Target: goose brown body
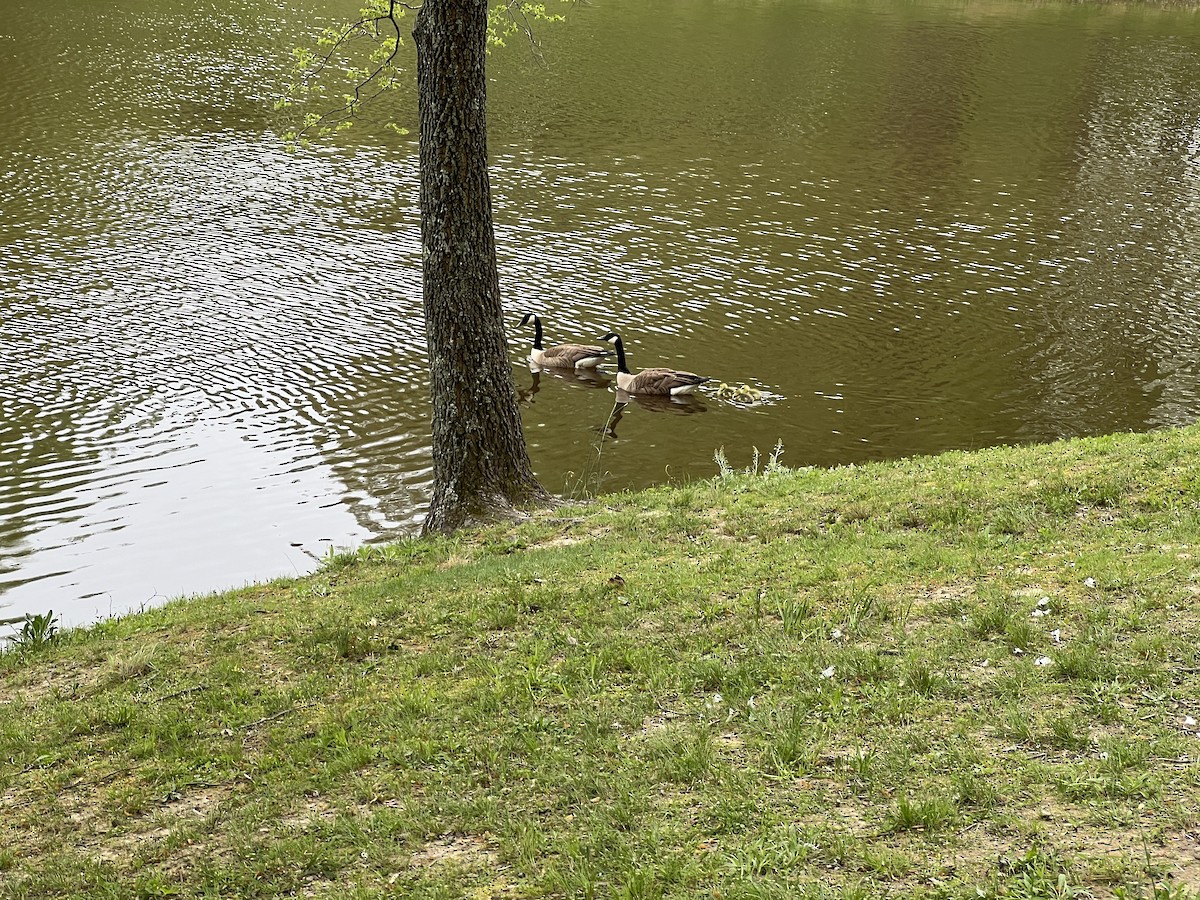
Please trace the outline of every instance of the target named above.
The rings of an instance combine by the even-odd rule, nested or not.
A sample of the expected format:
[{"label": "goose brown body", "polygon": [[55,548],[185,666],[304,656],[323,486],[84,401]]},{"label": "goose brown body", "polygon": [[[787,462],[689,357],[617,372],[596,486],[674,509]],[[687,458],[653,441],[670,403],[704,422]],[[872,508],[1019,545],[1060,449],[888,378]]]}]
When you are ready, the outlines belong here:
[{"label": "goose brown body", "polygon": [[617,354],[618,370],[616,378],[618,388],[630,394],[680,396],[692,393],[711,378],[690,372],[660,367],[645,369],[635,374],[628,371],[622,340],[615,332],[611,332],[603,339],[613,343]]},{"label": "goose brown body", "polygon": [[535,333],[530,353],[530,360],[537,365],[552,368],[593,369],[605,358],[612,356],[614,351],[603,347],[569,343],[559,344],[546,349],[542,347],[543,330],[540,319],[535,313],[526,313],[521,322],[522,327],[533,322]]}]

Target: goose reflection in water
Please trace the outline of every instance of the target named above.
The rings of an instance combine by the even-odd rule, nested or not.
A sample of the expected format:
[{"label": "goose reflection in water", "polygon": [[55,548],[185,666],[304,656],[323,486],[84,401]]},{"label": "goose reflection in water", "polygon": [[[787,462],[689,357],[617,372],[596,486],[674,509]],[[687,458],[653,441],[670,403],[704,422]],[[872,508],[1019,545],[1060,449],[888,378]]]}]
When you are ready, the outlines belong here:
[{"label": "goose reflection in water", "polygon": [[534,403],[533,397],[541,388],[541,377],[543,372],[563,381],[571,386],[586,389],[607,388],[612,382],[612,377],[591,369],[575,369],[540,366],[530,361],[531,384],[527,387],[518,387],[519,401],[525,403]]},{"label": "goose reflection in water", "polygon": [[675,395],[650,395],[632,394],[617,388],[616,393],[616,401],[604,430],[609,437],[617,439],[616,428],[623,417],[625,409],[632,403],[641,408],[653,412],[685,415],[706,412],[708,407],[702,402],[700,395],[695,394]]}]

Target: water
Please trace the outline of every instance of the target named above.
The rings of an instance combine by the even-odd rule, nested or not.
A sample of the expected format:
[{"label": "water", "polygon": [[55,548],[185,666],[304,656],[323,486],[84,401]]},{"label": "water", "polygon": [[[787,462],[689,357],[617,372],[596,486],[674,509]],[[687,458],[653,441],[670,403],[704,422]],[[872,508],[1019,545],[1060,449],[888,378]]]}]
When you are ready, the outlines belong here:
[{"label": "water", "polygon": [[[785,463],[821,465],[1192,422],[1200,409],[1200,20],[1190,11],[1015,3],[861,3],[608,0],[572,9],[567,23],[542,27],[542,61],[516,43],[492,56],[491,143],[501,277],[527,434],[538,475],[552,491],[612,489],[711,476],[718,446],[739,466],[782,440]],[[53,609],[73,624],[198,592],[309,570],[328,548],[409,534],[422,519],[430,477],[413,143],[382,128],[388,118],[416,130],[411,91],[333,145],[289,156],[271,131],[287,52],[313,25],[349,10],[316,0],[284,10],[253,0],[206,9],[179,2],[97,0],[83,16],[70,0],[0,0],[0,438],[0,603],[11,613]],[[624,335],[632,366],[673,365],[770,390],[777,401],[747,409],[709,397],[693,407],[630,405],[596,457],[614,397],[610,385],[533,375],[520,362],[530,337],[515,326],[526,309],[542,313],[550,340],[594,340],[611,326]]]}]

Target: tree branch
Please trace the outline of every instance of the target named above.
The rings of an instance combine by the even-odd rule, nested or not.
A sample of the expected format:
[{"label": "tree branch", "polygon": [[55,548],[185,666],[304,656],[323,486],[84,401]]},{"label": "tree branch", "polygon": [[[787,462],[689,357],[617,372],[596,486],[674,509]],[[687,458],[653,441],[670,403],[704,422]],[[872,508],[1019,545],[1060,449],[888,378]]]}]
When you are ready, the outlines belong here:
[{"label": "tree branch", "polygon": [[[370,18],[362,18],[349,25],[336,38],[326,54],[304,74],[304,80],[309,83],[321,74],[331,63],[334,57],[346,42],[357,36],[363,36],[380,43],[390,43],[391,48],[389,54],[371,73],[355,84],[352,97],[344,104],[323,114],[299,128],[294,136],[298,139],[327,122],[352,118],[356,115],[359,107],[365,102],[369,102],[391,88],[395,82],[395,78],[389,78],[373,93],[365,96],[364,91],[390,67],[398,54],[402,43],[402,34],[397,16],[398,6],[414,12],[420,9],[400,0],[388,0],[387,13]],[[380,33],[384,22],[390,23],[392,34],[385,39]]]}]

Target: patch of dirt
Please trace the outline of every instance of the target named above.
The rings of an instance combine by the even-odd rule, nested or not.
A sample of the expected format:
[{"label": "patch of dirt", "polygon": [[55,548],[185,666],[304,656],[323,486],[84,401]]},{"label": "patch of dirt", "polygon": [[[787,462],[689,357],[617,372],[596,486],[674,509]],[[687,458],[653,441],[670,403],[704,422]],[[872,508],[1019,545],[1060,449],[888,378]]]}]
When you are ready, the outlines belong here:
[{"label": "patch of dirt", "polygon": [[570,534],[562,534],[541,542],[537,545],[542,548],[556,548],[570,546],[577,544],[582,543],[584,539]]},{"label": "patch of dirt", "polygon": [[1030,586],[1011,590],[1010,595],[1014,597],[1031,598],[1039,598],[1052,592],[1039,586]]},{"label": "patch of dirt", "polygon": [[[868,805],[849,798],[830,798],[831,802],[820,814],[800,816],[796,821],[799,826],[846,833],[858,838],[868,838],[879,832],[879,822],[867,819]],[[814,789],[818,783],[809,779],[800,778],[795,782],[795,788],[805,791]]]},{"label": "patch of dirt", "polygon": [[161,809],[159,814],[179,816],[188,816],[205,817],[215,807],[229,797],[233,792],[231,787],[227,785],[214,785],[212,786],[199,786],[185,796],[181,795],[171,797]]},{"label": "patch of dirt", "polygon": [[413,854],[410,860],[410,865],[418,867],[428,867],[450,864],[465,868],[494,867],[499,861],[498,853],[492,848],[486,837],[478,835],[445,835],[427,843]]},{"label": "patch of dirt", "polygon": [[[98,682],[104,664],[100,660],[87,664],[54,663],[45,665],[33,664],[27,669],[8,673],[0,683],[0,709],[9,704],[33,704],[52,694],[67,698],[90,693]],[[6,710],[5,715],[14,714]]]},{"label": "patch of dirt", "polygon": [[[1087,824],[1075,826],[1055,844],[1075,859],[1094,861],[1102,873],[1106,867],[1105,862],[1123,862],[1131,880],[1145,879],[1185,885],[1194,889],[1200,889],[1200,836],[1190,832],[1180,832],[1162,843],[1144,842],[1141,829],[1116,830]],[[1096,893],[1097,898],[1115,895]]]},{"label": "patch of dirt", "polygon": [[180,825],[199,821],[205,818],[232,793],[232,788],[225,785],[199,787],[185,795],[173,793],[141,819],[131,819],[126,824],[112,825],[99,819],[92,810],[79,810],[69,817],[80,827],[90,827],[92,834],[82,842],[81,849],[89,852],[97,859],[118,864],[127,861],[148,843],[165,840]]},{"label": "patch of dirt", "polygon": [[339,813],[331,805],[326,797],[319,795],[304,797],[304,801],[300,808],[281,818],[280,823],[284,828],[298,830],[307,830],[321,823],[327,823],[335,821]]},{"label": "patch of dirt", "polygon": [[717,746],[729,750],[738,750],[744,746],[744,741],[741,736],[733,732],[727,731],[723,731],[715,736],[715,742]]},{"label": "patch of dirt", "polygon": [[912,590],[902,587],[898,590],[886,594],[885,598],[903,622],[905,633],[911,635],[928,629],[937,622],[946,619],[947,611],[973,599],[976,595],[976,584],[970,580],[945,584],[932,585],[922,590]]},{"label": "patch of dirt", "polygon": [[935,604],[950,601],[956,601],[975,596],[976,590],[975,583],[971,581],[962,581],[948,584],[934,585],[920,595],[917,599],[925,604]]},{"label": "patch of dirt", "polygon": [[[1084,873],[1091,862],[1097,881],[1107,881],[1103,873],[1123,870],[1129,873],[1127,881],[1146,876],[1147,856],[1155,878],[1196,889],[1200,888],[1200,831],[1179,831],[1156,843],[1145,838],[1156,827],[1153,817],[1147,818],[1144,828],[1139,826],[1118,829],[1089,823],[1091,814],[1087,808],[1047,800],[1030,812],[1029,830],[1040,833],[1040,843],[1081,865]],[[1102,884],[1088,884],[1097,900],[1105,900],[1116,895]],[[1029,841],[1014,838],[1009,847],[1020,852],[1022,844]]]},{"label": "patch of dirt", "polygon": [[1085,506],[1081,506],[1076,509],[1075,517],[1077,521],[1107,527],[1115,525],[1121,518],[1118,512],[1106,507],[1102,508],[1096,508]]},{"label": "patch of dirt", "polygon": [[649,715],[644,718],[638,733],[642,735],[647,735],[655,733],[671,728],[676,721],[680,718],[679,714],[667,711],[665,711],[657,715]]},{"label": "patch of dirt", "polygon": [[1168,839],[1156,854],[1168,868],[1169,877],[1174,883],[1186,885],[1194,890],[1200,891],[1200,831],[1184,831]]}]

